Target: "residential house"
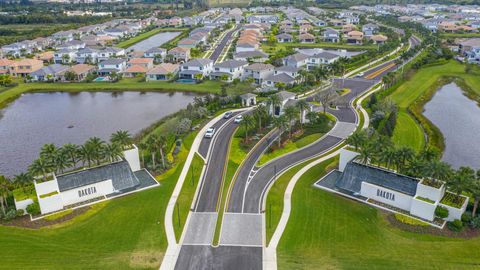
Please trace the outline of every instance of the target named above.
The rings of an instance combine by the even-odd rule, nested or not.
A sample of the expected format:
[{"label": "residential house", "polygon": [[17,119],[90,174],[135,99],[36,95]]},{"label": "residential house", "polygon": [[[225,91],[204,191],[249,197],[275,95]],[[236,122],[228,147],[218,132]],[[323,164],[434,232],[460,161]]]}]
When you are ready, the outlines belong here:
[{"label": "residential house", "polygon": [[276,106],[271,105],[269,109],[269,113],[274,116],[279,116],[283,114],[285,108],[287,107],[290,100],[295,100],[296,98],[296,94],[286,91],[281,91],[276,94],[279,98],[280,99],[280,103],[275,105]]},{"label": "residential house", "polygon": [[244,73],[244,69],[248,64],[248,62],[239,60],[226,60],[226,61],[219,63],[215,64],[213,67],[213,72],[210,73],[210,79],[214,80],[217,79],[223,80],[225,76],[226,77],[225,81],[230,82],[231,82],[236,79],[242,78]]},{"label": "residential house", "polygon": [[18,42],[16,43],[14,43],[2,46],[1,48],[3,52],[4,55],[10,55],[14,57],[19,57],[23,55],[29,54],[33,52],[32,48],[29,48],[26,43]]},{"label": "residential house", "polygon": [[36,59],[43,61],[43,63],[49,63],[53,62],[54,56],[54,52],[52,51],[47,51],[45,52],[44,52],[37,54]]},{"label": "residential house", "polygon": [[266,77],[264,81],[264,85],[265,85],[272,88],[277,88],[278,84],[282,84],[286,86],[291,86],[295,84],[296,83],[296,79],[286,73],[281,73],[277,74],[273,74]]},{"label": "residential house", "polygon": [[1,58],[0,61],[0,74],[12,74],[12,76],[15,72],[15,61],[7,59],[8,58]]},{"label": "residential house", "polygon": [[86,45],[84,41],[76,40],[72,40],[67,42],[66,42],[56,46],[54,47],[58,50],[66,49],[71,50],[78,50],[82,48],[85,48]]},{"label": "residential house", "polygon": [[256,97],[258,96],[252,93],[248,93],[240,95],[241,101],[243,107],[255,106],[257,103]]},{"label": "residential house", "polygon": [[167,58],[171,58],[170,61],[177,62],[186,62],[190,60],[190,48],[180,47],[176,47],[168,51]]},{"label": "residential house", "polygon": [[262,51],[257,50],[253,51],[239,52],[234,54],[233,59],[245,61],[252,62],[262,63],[268,60],[268,54],[267,54]]},{"label": "residential house", "polygon": [[458,43],[458,51],[459,51],[461,55],[465,56],[465,60],[469,63],[471,63],[480,64],[480,38],[469,38],[471,39],[464,40]]},{"label": "residential house", "polygon": [[162,48],[154,47],[149,49],[144,52],[144,57],[148,58],[152,58],[158,61],[165,58],[167,54],[167,50]]},{"label": "residential house", "polygon": [[96,64],[98,60],[98,58],[99,50],[87,47],[86,48],[80,49],[76,52],[76,62],[80,64],[84,64],[88,63],[92,64]]},{"label": "residential house", "polygon": [[300,34],[298,37],[299,42],[302,43],[314,43],[315,41],[315,36],[309,33],[304,33],[306,34]]},{"label": "residential house", "polygon": [[343,25],[342,28],[341,32],[344,34],[348,34],[347,33],[358,29],[357,28],[355,25],[351,24],[345,24],[347,25]]},{"label": "residential house", "polygon": [[148,70],[152,68],[153,68],[153,59],[151,58],[131,58],[127,63],[127,67],[131,67],[137,65],[141,66],[147,69]]},{"label": "residential house", "polygon": [[339,55],[328,52],[320,52],[309,57],[307,61],[307,69],[310,70],[314,68],[314,67],[318,67],[324,65],[328,65],[332,64],[340,58],[340,56]]},{"label": "residential house", "polygon": [[111,74],[115,72],[116,73],[120,73],[126,70],[126,61],[125,59],[115,58],[110,58],[112,59],[108,59],[101,61],[98,65],[98,74],[102,76],[110,75]]},{"label": "residential house", "polygon": [[457,31],[459,26],[456,23],[448,21],[444,21],[439,24],[438,23],[438,28],[440,31],[449,32],[453,32]]},{"label": "residential house", "polygon": [[323,33],[323,39],[325,42],[329,42],[338,43],[340,40],[340,32],[332,28],[325,28],[324,32]]},{"label": "residential house", "polygon": [[363,32],[365,36],[371,36],[375,35],[378,31],[378,25],[370,23],[369,23],[362,26],[362,32]]},{"label": "residential house", "polygon": [[195,39],[189,38],[185,38],[178,41],[177,45],[178,47],[191,48],[189,49],[195,48],[199,43],[200,45],[200,41]]},{"label": "residential house", "polygon": [[60,80],[61,76],[61,73],[66,71],[69,70],[69,66],[67,66],[59,64],[53,64],[51,65],[45,66],[35,71],[30,73],[31,79],[31,81],[55,81]]},{"label": "residential house", "polygon": [[172,79],[178,72],[179,70],[180,65],[178,64],[164,63],[161,64],[156,66],[148,71],[147,70],[146,77],[146,81],[163,81]]},{"label": "residential house", "polygon": [[313,25],[312,27],[309,23],[308,25],[303,25],[299,27],[299,34],[304,34],[309,32],[313,30]]},{"label": "residential house", "polygon": [[74,81],[78,81],[76,82],[82,81],[90,74],[94,73],[97,69],[97,66],[85,64],[76,64],[69,68],[66,72],[60,73],[62,77],[61,78],[62,81],[66,81],[65,74],[67,72],[72,72],[75,76]]},{"label": "residential house", "polygon": [[291,66],[281,66],[274,69],[274,75],[285,74],[286,74],[295,79],[297,78],[299,74],[300,68],[295,67]]},{"label": "residential house", "polygon": [[283,33],[278,35],[277,34],[276,38],[279,43],[292,42],[293,40],[293,36],[289,34]]},{"label": "residential house", "polygon": [[388,39],[389,38],[383,35],[379,34],[380,35],[374,35],[369,38],[373,41],[374,44],[384,44]]},{"label": "residential house", "polygon": [[308,55],[307,55],[300,53],[295,53],[295,54],[288,56],[282,59],[283,61],[283,65],[297,68],[302,68],[300,67],[306,66],[308,58]]},{"label": "residential house", "polygon": [[105,48],[100,50],[98,53],[98,61],[103,61],[112,58],[116,57],[120,57],[125,56],[126,53],[124,49],[113,47],[105,47]]},{"label": "residential house", "polygon": [[346,16],[344,19],[345,23],[349,24],[353,24],[355,25],[359,24],[360,20],[359,17],[355,16]]},{"label": "residential house", "polygon": [[362,44],[363,38],[364,36],[362,32],[358,31],[352,31],[348,33],[347,34],[346,42],[352,44]]},{"label": "residential house", "polygon": [[202,78],[209,75],[212,72],[213,68],[213,61],[209,59],[203,58],[197,58],[189,61],[181,65],[181,70],[178,76],[182,79],[196,79],[196,76],[201,76]]},{"label": "residential house", "polygon": [[123,73],[125,77],[134,78],[134,77],[143,76],[141,77],[145,76],[148,70],[145,66],[139,65],[131,65],[133,66],[128,66],[124,72]]},{"label": "residential house", "polygon": [[68,31],[60,31],[55,33],[51,36],[55,41],[58,44],[71,41],[74,39],[74,31],[70,30]]},{"label": "residential house", "polygon": [[37,70],[43,67],[43,62],[39,60],[35,59],[24,59],[16,61],[15,66],[14,75],[17,76],[24,77]]},{"label": "residential house", "polygon": [[319,19],[315,21],[314,20],[314,25],[321,27],[323,27],[327,25],[327,23],[323,20]]},{"label": "residential house", "polygon": [[274,66],[270,64],[259,63],[255,63],[245,67],[245,70],[243,79],[253,78],[255,83],[259,85],[262,85],[265,79],[269,76],[274,74],[274,70],[275,68]]},{"label": "residential house", "polygon": [[258,42],[246,41],[247,40],[240,42],[237,42],[236,47],[236,52],[243,52],[254,51],[259,49],[259,45]]},{"label": "residential house", "polygon": [[96,35],[102,35],[110,36],[118,38],[120,38],[124,37],[128,34],[128,30],[123,28],[108,28],[110,29],[106,29],[100,34],[100,33]]},{"label": "residential house", "polygon": [[76,62],[76,56],[77,50],[67,49],[60,49],[62,50],[55,51],[54,54],[54,62],[57,64],[68,64],[74,62]]}]

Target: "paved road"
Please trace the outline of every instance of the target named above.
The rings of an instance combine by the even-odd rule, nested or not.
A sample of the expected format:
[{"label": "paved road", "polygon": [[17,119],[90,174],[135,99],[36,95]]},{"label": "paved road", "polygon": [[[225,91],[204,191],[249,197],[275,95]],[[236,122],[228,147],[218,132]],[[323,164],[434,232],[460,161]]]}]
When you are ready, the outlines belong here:
[{"label": "paved road", "polygon": [[228,42],[231,38],[233,34],[240,26],[236,26],[235,28],[226,33],[222,40],[220,42],[217,46],[212,54],[211,53],[210,59],[214,62],[216,62],[219,57],[224,49]]},{"label": "paved road", "polygon": [[[222,246],[215,248],[208,246],[184,245],[177,261],[176,269],[213,270],[241,270],[262,269],[262,256],[255,256],[258,254],[262,255],[262,247]],[[188,254],[195,254],[195,256],[188,256]]]}]

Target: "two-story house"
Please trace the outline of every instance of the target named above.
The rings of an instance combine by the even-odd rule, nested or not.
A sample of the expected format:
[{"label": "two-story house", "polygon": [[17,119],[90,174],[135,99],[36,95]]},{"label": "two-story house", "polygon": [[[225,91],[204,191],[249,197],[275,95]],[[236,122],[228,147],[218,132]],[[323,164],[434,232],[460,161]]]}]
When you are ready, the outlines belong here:
[{"label": "two-story house", "polygon": [[213,61],[209,59],[203,58],[197,58],[189,61],[181,65],[181,70],[179,74],[180,79],[197,79],[198,77],[202,78],[209,75],[212,72],[213,68]]},{"label": "two-story house", "polygon": [[249,78],[253,78],[255,84],[262,85],[264,81],[268,76],[273,75],[275,67],[274,66],[270,64],[259,63],[255,63],[245,67],[244,78],[243,76],[244,80]]},{"label": "two-story house", "polygon": [[16,76],[25,77],[35,71],[43,67],[43,63],[41,60],[33,59],[21,59],[23,60],[16,61],[15,66],[14,75]]},{"label": "two-story house", "polygon": [[377,34],[378,30],[379,27],[375,24],[369,23],[362,26],[362,32],[363,32],[365,36],[371,36]]},{"label": "two-story house", "polygon": [[180,47],[176,47],[168,51],[167,55],[167,59],[170,61],[177,62],[177,63],[186,62],[190,60],[190,48]]},{"label": "two-story house", "polygon": [[307,68],[308,70],[312,70],[313,68],[318,67],[324,65],[328,65],[332,64],[340,58],[340,56],[339,55],[328,52],[320,52],[309,57],[307,61]]},{"label": "two-story house", "polygon": [[288,56],[282,59],[283,61],[283,65],[292,67],[299,68],[306,66],[308,58],[308,55],[306,55],[302,53],[295,53],[295,54]]},{"label": "two-story house", "polygon": [[126,70],[126,62],[128,62],[124,59],[118,58],[113,58],[105,60],[101,61],[98,65],[98,74],[102,76],[110,75],[111,74],[115,72],[116,73],[120,73]]},{"label": "two-story house", "polygon": [[239,60],[226,60],[226,61],[219,63],[218,63],[213,66],[213,72],[210,73],[210,79],[214,80],[218,79],[230,82],[238,78],[238,79],[242,78],[244,73],[244,69],[248,64],[248,62]]},{"label": "two-story house", "polygon": [[76,52],[76,62],[80,64],[93,64],[97,63],[98,59],[98,56],[99,50],[87,47],[86,48],[80,49]]},{"label": "two-story house", "polygon": [[67,49],[61,49],[57,51],[55,51],[54,56],[54,62],[57,64],[68,64],[74,62],[76,62],[77,50]]},{"label": "two-story house", "polygon": [[121,57],[125,56],[126,53],[124,49],[113,47],[105,47],[105,48],[99,51],[98,54],[98,61],[103,61],[112,58],[117,57]]},{"label": "two-story house", "polygon": [[325,42],[329,42],[338,43],[340,40],[340,33],[339,31],[332,28],[325,28],[325,30],[323,32],[323,39]]}]

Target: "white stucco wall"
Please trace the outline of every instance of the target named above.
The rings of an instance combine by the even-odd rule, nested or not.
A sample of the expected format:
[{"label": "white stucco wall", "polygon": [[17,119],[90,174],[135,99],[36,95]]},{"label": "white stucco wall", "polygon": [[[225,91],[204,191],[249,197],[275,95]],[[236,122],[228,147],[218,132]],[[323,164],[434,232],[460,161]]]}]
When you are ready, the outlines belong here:
[{"label": "white stucco wall", "polygon": [[57,179],[55,177],[54,180],[46,181],[47,182],[37,183],[35,181],[35,187],[37,195],[38,196],[45,194],[46,194],[57,191],[58,192],[59,191]]},{"label": "white stucco wall", "polygon": [[431,221],[433,221],[435,216],[435,210],[438,203],[438,202],[432,204],[422,200],[415,198],[414,197],[411,204],[411,208],[410,213],[415,216]]},{"label": "white stucco wall", "polygon": [[137,147],[135,146],[137,145],[133,145],[133,148],[127,150],[122,153],[124,153],[124,157],[127,161],[129,164],[132,171],[137,171],[141,169],[140,165],[139,152]]},{"label": "white stucco wall", "polygon": [[437,190],[437,188],[422,184],[423,182],[422,180],[417,186],[416,196],[421,196],[419,197],[427,198],[434,201],[440,201],[443,196],[444,196],[445,190],[445,186],[443,185],[439,188]]},{"label": "white stucco wall", "polygon": [[348,162],[349,162],[357,156],[359,155],[359,153],[342,148],[340,151],[339,172],[343,172]]},{"label": "white stucco wall", "polygon": [[62,210],[64,206],[62,199],[60,194],[57,194],[43,198],[40,198],[40,196],[38,200],[42,214],[50,213],[55,211]]},{"label": "white stucco wall", "polygon": [[27,206],[33,203],[33,200],[31,199],[25,199],[27,200],[23,200],[19,201],[15,200],[15,206],[17,210],[21,210],[20,209],[24,210],[24,214],[27,214],[26,207],[27,209]]},{"label": "white stucco wall", "polygon": [[[113,193],[114,191],[112,180],[108,180],[89,185],[84,186],[74,189],[65,191],[61,193],[61,197],[64,205],[68,205],[77,203],[81,202],[95,198]],[[84,193],[80,195],[79,191],[84,191]],[[94,190],[91,188],[94,187]]]},{"label": "white stucco wall", "polygon": [[[379,186],[365,182],[362,182],[360,193],[361,195],[386,204],[408,211],[410,211],[412,199],[412,196],[411,196]],[[390,199],[377,195],[377,190],[380,190],[384,192],[388,192],[394,195],[394,199]]]}]

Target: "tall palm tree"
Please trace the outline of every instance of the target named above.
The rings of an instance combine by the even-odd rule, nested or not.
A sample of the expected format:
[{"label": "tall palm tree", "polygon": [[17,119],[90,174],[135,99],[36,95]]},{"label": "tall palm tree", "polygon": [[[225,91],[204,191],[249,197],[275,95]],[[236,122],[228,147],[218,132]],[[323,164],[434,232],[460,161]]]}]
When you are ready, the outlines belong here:
[{"label": "tall palm tree", "polygon": [[51,164],[44,159],[45,158],[40,157],[40,158],[36,160],[30,165],[28,169],[31,174],[35,176],[40,175],[42,175],[44,180],[48,179],[47,178],[47,174],[51,172]]},{"label": "tall palm tree", "polygon": [[424,149],[420,152],[420,157],[425,160],[427,161],[431,161],[435,159],[439,158],[439,154],[438,150],[435,149],[430,147],[428,147]]},{"label": "tall palm tree", "polygon": [[363,129],[356,131],[349,136],[346,140],[347,144],[352,145],[355,149],[357,152],[360,147],[362,147],[367,142],[368,136],[367,132]]},{"label": "tall palm tree", "polygon": [[396,151],[393,147],[389,147],[389,148],[384,149],[380,152],[379,156],[379,160],[386,165],[386,166],[389,170],[396,157]]},{"label": "tall palm tree", "polygon": [[132,144],[132,140],[131,136],[128,131],[122,130],[118,130],[120,131],[117,131],[111,135],[110,140],[111,143],[115,143],[120,146],[124,149]]},{"label": "tall palm tree", "polygon": [[159,150],[162,162],[163,169],[164,168],[166,168],[165,158],[164,153],[164,149],[166,145],[167,141],[166,137],[162,135],[163,136],[156,136],[155,139],[155,143],[157,146]]},{"label": "tall palm tree", "polygon": [[306,115],[306,119],[307,119],[310,125],[313,125],[317,119],[318,116],[316,112],[312,111],[308,111]]},{"label": "tall palm tree", "polygon": [[281,145],[281,137],[282,135],[288,127],[288,122],[285,116],[283,115],[279,117],[273,119],[273,123],[274,127],[278,129],[280,132],[278,138],[278,147],[282,146]]},{"label": "tall palm tree", "polygon": [[400,171],[405,169],[408,163],[409,162],[414,158],[415,154],[415,153],[412,148],[405,146],[403,146],[397,149],[398,163],[398,168]]},{"label": "tall palm tree", "polygon": [[79,146],[74,144],[66,144],[62,147],[62,151],[66,154],[69,159],[69,160],[73,167],[76,167],[78,160]]},{"label": "tall palm tree", "polygon": [[469,185],[469,191],[474,199],[474,202],[472,212],[472,216],[474,217],[476,216],[476,212],[478,208],[478,206],[480,199],[480,170],[477,170],[475,180],[471,181],[473,182]]},{"label": "tall palm tree", "polygon": [[260,104],[260,105],[256,107],[253,113],[253,117],[257,120],[258,120],[258,128],[260,131],[263,127],[262,125],[262,121],[268,114],[264,105]]},{"label": "tall palm tree", "polygon": [[248,114],[244,115],[242,122],[241,120],[241,124],[244,128],[245,134],[245,142],[249,141],[248,140],[248,132],[251,126],[253,126],[254,120],[252,116]]},{"label": "tall palm tree", "polygon": [[454,176],[447,180],[447,186],[449,186],[449,189],[453,192],[458,196],[464,191],[468,189],[469,185],[474,182],[476,178],[475,171],[472,169],[468,167],[460,167],[456,172]]},{"label": "tall palm tree", "polygon": [[303,118],[304,112],[310,108],[309,104],[308,103],[305,99],[300,99],[295,105],[298,109],[300,111],[300,115],[299,117],[300,121],[301,129],[303,129]]},{"label": "tall palm tree", "polygon": [[112,144],[106,144],[103,149],[105,157],[109,159],[110,162],[112,162],[116,159],[122,156],[122,148],[119,144],[115,143],[110,143]]},{"label": "tall palm tree", "polygon": [[88,167],[91,167],[91,164],[94,159],[95,159],[95,155],[93,147],[91,145],[85,144],[80,147],[78,154],[83,163],[83,166],[85,166],[85,164],[88,164]]},{"label": "tall palm tree", "polygon": [[298,111],[296,107],[292,106],[289,106],[284,109],[284,114],[288,120],[289,128],[289,138],[291,138],[292,128],[294,124],[295,121],[293,121],[297,118],[298,114]]},{"label": "tall palm tree", "polygon": [[364,164],[366,164],[370,162],[374,157],[373,156],[373,147],[371,147],[371,144],[366,144],[360,148],[359,153],[360,162]]},{"label": "tall palm tree", "polygon": [[5,216],[5,208],[8,207],[8,203],[6,199],[10,194],[10,188],[11,184],[9,180],[2,176],[0,176],[0,204],[2,211],[2,212]]},{"label": "tall palm tree", "polygon": [[72,165],[70,158],[67,155],[64,151],[60,151],[60,149],[55,157],[53,164],[55,170],[58,174],[58,172],[63,173],[65,169],[71,167]]},{"label": "tall palm tree", "polygon": [[54,144],[46,144],[41,148],[40,152],[40,156],[48,162],[53,162],[56,155],[58,149],[57,148]]},{"label": "tall palm tree", "polygon": [[146,144],[147,144],[147,147],[151,155],[153,169],[154,168],[156,167],[155,160],[155,155],[157,150],[157,146],[156,144],[157,142],[156,135],[154,134],[148,137]]},{"label": "tall palm tree", "polygon": [[144,153],[145,149],[147,149],[147,144],[143,142],[141,142],[138,144],[139,152],[140,150],[140,155],[142,160],[142,164],[143,168],[145,166]]},{"label": "tall palm tree", "polygon": [[93,138],[89,138],[85,144],[86,145],[87,145],[92,149],[90,149],[93,154],[93,159],[96,160],[97,164],[98,165],[99,165],[104,156],[103,155],[103,149],[105,142],[99,138],[97,137],[91,137]]},{"label": "tall palm tree", "polygon": [[447,181],[453,174],[454,173],[450,165],[444,162],[437,160],[431,160],[426,163],[424,169],[423,174],[430,178],[434,180],[438,180]]},{"label": "tall palm tree", "polygon": [[33,178],[30,174],[26,173],[20,173],[14,177],[14,183],[20,187],[23,187],[28,185],[32,183],[33,182]]},{"label": "tall palm tree", "polygon": [[270,108],[271,106],[272,115],[275,115],[275,108],[281,104],[281,99],[279,95],[275,94],[273,95],[271,95],[268,100],[267,103],[269,106]]}]

